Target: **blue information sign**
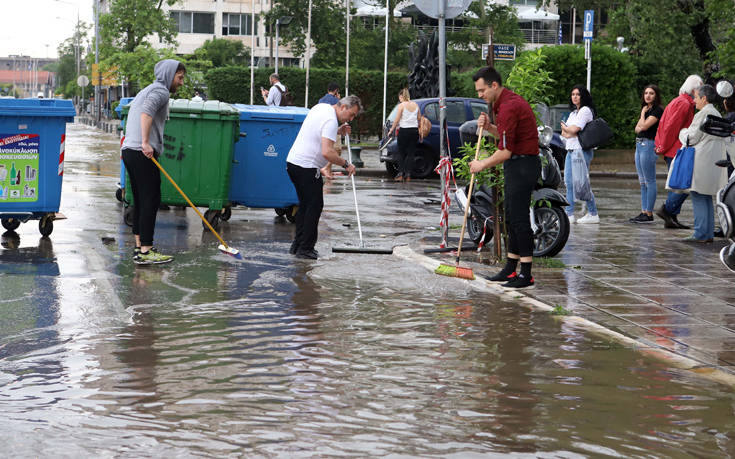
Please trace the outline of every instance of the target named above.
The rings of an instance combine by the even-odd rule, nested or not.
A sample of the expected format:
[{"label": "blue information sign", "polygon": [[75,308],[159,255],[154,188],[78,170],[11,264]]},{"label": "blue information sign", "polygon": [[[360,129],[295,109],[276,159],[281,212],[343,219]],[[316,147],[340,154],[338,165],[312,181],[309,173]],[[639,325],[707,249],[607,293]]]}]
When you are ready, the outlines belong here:
[{"label": "blue information sign", "polygon": [[594,10],[584,10],[584,19],[583,40],[591,41],[593,37],[594,13]]}]

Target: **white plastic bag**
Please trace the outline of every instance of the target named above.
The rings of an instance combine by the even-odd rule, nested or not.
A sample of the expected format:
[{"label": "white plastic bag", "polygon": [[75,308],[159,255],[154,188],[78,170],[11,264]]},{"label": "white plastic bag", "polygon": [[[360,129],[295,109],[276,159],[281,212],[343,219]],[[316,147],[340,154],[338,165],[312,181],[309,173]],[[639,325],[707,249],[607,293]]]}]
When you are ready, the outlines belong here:
[{"label": "white plastic bag", "polygon": [[576,149],[571,152],[572,157],[571,166],[573,179],[574,199],[581,201],[588,201],[592,199],[592,193],[591,189],[588,169],[582,150]]}]

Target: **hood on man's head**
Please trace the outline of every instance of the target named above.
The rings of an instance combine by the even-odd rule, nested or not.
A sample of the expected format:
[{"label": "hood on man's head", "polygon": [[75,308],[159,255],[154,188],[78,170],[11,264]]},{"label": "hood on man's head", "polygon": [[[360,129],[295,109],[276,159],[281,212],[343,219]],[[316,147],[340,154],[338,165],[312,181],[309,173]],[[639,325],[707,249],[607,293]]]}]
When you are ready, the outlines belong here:
[{"label": "hood on man's head", "polygon": [[154,74],[156,78],[156,82],[163,84],[167,89],[170,89],[177,69],[179,65],[179,61],[172,59],[165,59],[157,62],[154,68]]}]

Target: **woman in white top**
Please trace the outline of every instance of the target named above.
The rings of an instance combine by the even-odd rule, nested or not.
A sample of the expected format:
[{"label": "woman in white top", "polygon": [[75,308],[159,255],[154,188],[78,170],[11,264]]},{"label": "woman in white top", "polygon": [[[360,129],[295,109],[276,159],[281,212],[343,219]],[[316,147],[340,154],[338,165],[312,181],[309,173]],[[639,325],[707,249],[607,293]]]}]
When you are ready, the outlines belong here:
[{"label": "woman in white top", "polygon": [[[574,196],[572,162],[572,153],[576,150],[581,150],[586,163],[588,170],[593,156],[594,149],[583,150],[578,139],[578,133],[584,128],[586,124],[593,120],[595,110],[592,98],[585,86],[577,85],[572,88],[570,99],[570,106],[571,112],[566,122],[561,121],[561,127],[567,153],[565,161],[564,178],[567,192],[566,196],[570,206],[565,209],[571,223],[575,222],[574,211]],[[591,200],[587,201],[587,214],[575,221],[578,223],[599,223],[599,217],[593,193]]]},{"label": "woman in white top", "polygon": [[400,102],[396,116],[388,135],[391,136],[398,126],[398,147],[401,158],[399,162],[399,172],[394,180],[399,181],[410,181],[416,147],[419,140],[419,136],[418,127],[421,116],[419,107],[416,103],[411,101],[408,89],[404,88],[399,93],[398,97]]}]

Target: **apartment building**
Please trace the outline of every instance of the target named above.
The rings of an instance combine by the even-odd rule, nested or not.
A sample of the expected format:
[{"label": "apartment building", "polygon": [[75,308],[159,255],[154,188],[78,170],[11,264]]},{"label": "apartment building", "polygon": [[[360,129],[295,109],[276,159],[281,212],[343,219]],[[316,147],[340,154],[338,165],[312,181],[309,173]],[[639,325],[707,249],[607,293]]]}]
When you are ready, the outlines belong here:
[{"label": "apartment building", "polygon": [[[178,43],[176,54],[191,54],[207,40],[218,38],[241,41],[248,50],[252,47],[256,65],[268,65],[276,54],[274,39],[268,37],[264,14],[270,10],[271,0],[183,0],[171,7],[163,6],[178,24]],[[279,66],[303,66],[302,56],[295,57],[288,46],[280,46],[278,52]],[[163,47],[163,43],[157,42],[154,46]]]}]

